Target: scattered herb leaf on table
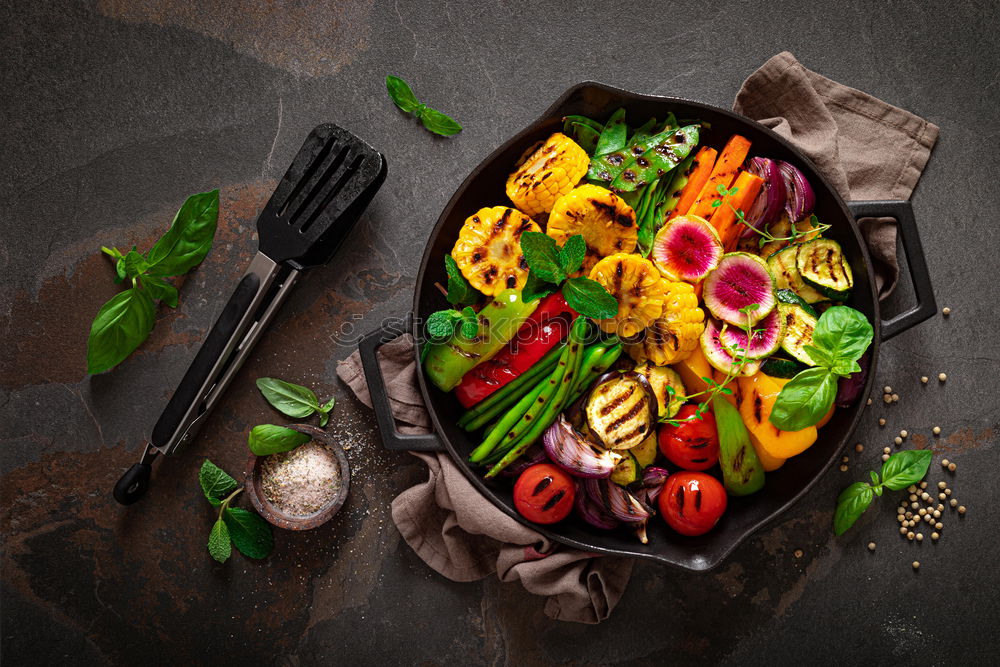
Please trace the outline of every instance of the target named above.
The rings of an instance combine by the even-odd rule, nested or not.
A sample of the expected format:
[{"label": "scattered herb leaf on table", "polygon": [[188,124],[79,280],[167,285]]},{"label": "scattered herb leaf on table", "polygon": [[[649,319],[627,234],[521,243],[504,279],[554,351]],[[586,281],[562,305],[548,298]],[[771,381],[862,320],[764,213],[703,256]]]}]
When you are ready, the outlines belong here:
[{"label": "scattered herb leaf on table", "polygon": [[415,115],[427,130],[438,135],[449,136],[456,134],[462,130],[462,126],[444,113],[429,107],[418,100],[409,85],[401,79],[389,74],[386,78],[386,87],[389,95],[398,108],[405,112]]},{"label": "scattered herb leaf on table", "polygon": [[199,481],[205,496],[212,505],[220,508],[218,516],[210,532],[207,547],[212,558],[223,564],[231,555],[233,545],[247,557],[258,559],[263,558],[270,554],[273,548],[273,533],[270,525],[258,515],[245,509],[229,506],[233,499],[243,490],[231,476],[206,458],[199,472]]}]

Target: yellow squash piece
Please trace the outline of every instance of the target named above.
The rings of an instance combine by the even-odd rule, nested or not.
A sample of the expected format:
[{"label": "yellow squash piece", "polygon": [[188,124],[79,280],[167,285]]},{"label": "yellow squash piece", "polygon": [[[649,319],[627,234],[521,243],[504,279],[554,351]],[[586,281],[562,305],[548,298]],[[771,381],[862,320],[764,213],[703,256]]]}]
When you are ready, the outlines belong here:
[{"label": "yellow squash piece", "polygon": [[658,445],[657,432],[655,429],[640,444],[630,450],[642,468],[646,468],[654,463],[658,452]]},{"label": "yellow squash piece", "polygon": [[637,361],[649,361],[657,365],[666,365],[675,363],[691,355],[695,349],[700,349],[699,339],[704,329],[705,312],[698,306],[698,298],[691,284],[662,279],[659,286],[663,292],[663,307],[661,313],[641,335],[641,341],[627,346],[628,353]]},{"label": "yellow squash piece", "polygon": [[679,374],[689,394],[701,393],[708,390],[708,385],[704,378],[713,378],[713,370],[704,355],[699,345],[694,348],[688,356],[674,363],[673,367]]},{"label": "yellow squash piece", "polygon": [[519,289],[524,286],[528,271],[520,246],[520,237],[526,231],[541,231],[539,226],[521,212],[508,207],[499,206],[490,208],[483,208],[466,220],[459,233],[458,239],[451,253],[463,275],[473,287],[490,297],[505,289]]},{"label": "yellow squash piece", "polygon": [[769,416],[783,383],[760,372],[750,377],[739,377],[740,397],[739,409],[745,425],[757,441],[762,450],[773,459],[786,459],[801,453],[810,447],[817,440],[817,430],[814,425],[798,431],[782,431],[769,422]]},{"label": "yellow squash piece", "polygon": [[766,451],[753,431],[748,430],[748,433],[750,441],[760,461],[765,472],[769,472],[778,469],[785,463],[786,459],[773,457]]},{"label": "yellow squash piece", "polygon": [[644,329],[662,313],[665,299],[668,289],[655,266],[648,260],[636,255],[624,253],[618,253],[600,260],[593,268],[589,277],[602,285],[618,301],[619,307],[616,317],[596,321],[603,331],[616,334],[624,338],[632,337]]},{"label": "yellow squash piece", "polygon": [[[685,386],[679,374],[673,369],[667,366],[661,366],[655,365],[649,361],[644,361],[637,364],[634,370],[646,378],[652,388],[657,400],[660,419],[674,417],[683,405],[686,392]],[[673,393],[668,392],[667,387],[673,387]]]},{"label": "yellow squash piece", "polygon": [[546,233],[555,239],[559,245],[563,245],[569,237],[578,234],[582,235],[587,247],[581,275],[587,275],[599,260],[614,253],[632,253],[637,245],[636,215],[633,209],[621,198],[609,190],[592,184],[584,184],[562,196],[554,203],[546,227]]},{"label": "yellow squash piece", "polygon": [[566,135],[557,132],[552,135],[538,148],[527,152],[508,179],[506,185],[506,193],[518,208],[529,216],[535,217],[550,211],[558,198],[572,190],[586,174],[589,166],[589,156],[582,148]]}]

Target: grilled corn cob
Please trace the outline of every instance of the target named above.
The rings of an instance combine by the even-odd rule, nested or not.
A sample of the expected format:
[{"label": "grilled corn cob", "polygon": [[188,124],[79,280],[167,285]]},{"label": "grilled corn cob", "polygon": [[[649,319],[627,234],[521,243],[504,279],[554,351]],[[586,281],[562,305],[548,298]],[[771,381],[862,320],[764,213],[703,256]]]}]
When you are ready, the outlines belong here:
[{"label": "grilled corn cob", "polygon": [[533,217],[549,212],[559,197],[569,192],[586,174],[589,164],[589,157],[583,149],[563,133],[554,133],[536,150],[527,152],[508,179],[506,185],[507,194],[517,207],[526,214]]},{"label": "grilled corn cob", "polygon": [[583,265],[583,275],[588,274],[595,264],[602,258],[615,253],[630,253],[635,250],[637,243],[636,213],[624,200],[605,188],[590,184],[584,184],[561,196],[554,204],[547,223],[546,232],[562,246],[570,236],[581,234],[586,242],[587,249]]},{"label": "grilled corn cob", "polygon": [[645,328],[662,313],[665,295],[664,282],[656,268],[651,261],[632,254],[624,253],[616,253],[599,261],[592,269],[589,277],[599,283],[618,301],[619,307],[617,315],[613,318],[596,321],[603,331],[609,333],[615,333],[624,338],[632,337]]},{"label": "grilled corn cob", "polygon": [[698,305],[698,298],[692,285],[684,282],[661,279],[661,291],[663,295],[662,313],[640,335],[640,340],[627,346],[628,353],[636,362],[648,361],[660,366],[674,363],[684,359],[698,346],[700,337],[704,327],[705,313]]},{"label": "grilled corn cob", "polygon": [[508,207],[498,206],[490,208],[483,208],[468,218],[461,229],[456,243],[451,253],[463,275],[473,287],[489,297],[505,289],[521,289],[527,279],[528,268],[521,251],[520,242],[521,234],[526,231],[541,231],[539,226],[521,212]]}]

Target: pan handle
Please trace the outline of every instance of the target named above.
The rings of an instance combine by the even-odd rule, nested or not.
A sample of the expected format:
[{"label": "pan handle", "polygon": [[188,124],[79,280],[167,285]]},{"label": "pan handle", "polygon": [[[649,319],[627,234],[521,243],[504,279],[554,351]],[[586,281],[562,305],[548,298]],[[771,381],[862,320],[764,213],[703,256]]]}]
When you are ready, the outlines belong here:
[{"label": "pan handle", "polygon": [[914,307],[896,315],[892,319],[882,322],[881,340],[887,340],[933,316],[937,309],[936,302],[918,230],[910,201],[858,201],[846,202],[855,220],[866,217],[890,217],[896,219],[917,303]]},{"label": "pan handle", "polygon": [[380,346],[393,340],[407,332],[412,324],[409,314],[402,322],[396,320],[383,323],[379,328],[363,337],[359,344],[359,352],[377,423],[385,448],[394,451],[402,450],[435,452],[444,450],[443,444],[434,433],[422,434],[401,434],[396,430],[387,389],[377,355],[377,351]]}]

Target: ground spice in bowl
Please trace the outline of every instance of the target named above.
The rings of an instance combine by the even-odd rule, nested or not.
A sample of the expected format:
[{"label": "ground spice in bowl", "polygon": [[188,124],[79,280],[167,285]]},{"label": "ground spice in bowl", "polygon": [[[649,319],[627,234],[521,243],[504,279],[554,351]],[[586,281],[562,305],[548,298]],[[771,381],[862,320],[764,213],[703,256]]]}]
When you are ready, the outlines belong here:
[{"label": "ground spice in bowl", "polygon": [[350,472],[344,449],[331,434],[317,427],[304,424],[291,424],[287,427],[309,435],[311,441],[291,451],[267,456],[249,456],[246,472],[246,487],[249,498],[260,515],[273,525],[290,530],[306,530],[314,528],[328,521],[343,505],[349,490]]},{"label": "ground spice in bowl", "polygon": [[278,511],[289,516],[300,517],[309,516],[323,509],[336,498],[341,487],[341,475],[340,466],[335,454],[327,445],[314,440],[289,452],[267,456],[261,466],[261,489],[266,497]]}]

